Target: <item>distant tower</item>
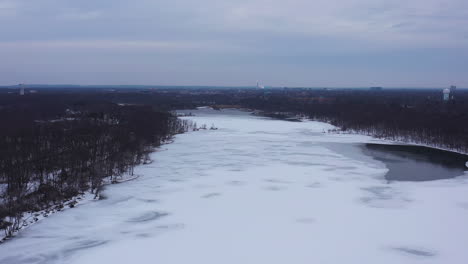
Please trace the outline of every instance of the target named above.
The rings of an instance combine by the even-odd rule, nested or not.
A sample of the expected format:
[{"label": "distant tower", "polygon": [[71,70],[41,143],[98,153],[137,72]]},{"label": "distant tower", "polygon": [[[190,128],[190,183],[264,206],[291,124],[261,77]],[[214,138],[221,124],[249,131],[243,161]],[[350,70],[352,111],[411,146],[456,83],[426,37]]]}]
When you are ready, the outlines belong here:
[{"label": "distant tower", "polygon": [[264,89],[264,86],[259,84],[258,80],[256,86],[257,89]]},{"label": "distant tower", "polygon": [[23,96],[25,93],[24,84],[20,84],[19,87],[20,85],[19,95]]},{"label": "distant tower", "polygon": [[454,98],[457,87],[455,85],[451,85],[450,88],[450,99],[452,100],[456,99]]},{"label": "distant tower", "polygon": [[448,101],[450,100],[450,89],[446,88],[444,89],[443,90],[443,101],[447,102]]}]

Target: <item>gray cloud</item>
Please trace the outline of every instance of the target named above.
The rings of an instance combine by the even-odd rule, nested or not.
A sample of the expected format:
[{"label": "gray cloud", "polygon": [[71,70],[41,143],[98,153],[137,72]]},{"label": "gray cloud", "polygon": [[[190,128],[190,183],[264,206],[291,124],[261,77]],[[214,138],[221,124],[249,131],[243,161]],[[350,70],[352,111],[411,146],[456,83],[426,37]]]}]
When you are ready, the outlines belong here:
[{"label": "gray cloud", "polygon": [[[273,0],[200,1],[188,0],[80,0],[0,0],[0,55],[5,63],[0,68],[0,81],[4,83],[28,82],[67,83],[149,83],[247,85],[260,78],[273,85],[310,85],[345,86],[368,85],[370,81],[384,85],[426,85],[435,86],[453,82],[468,86],[468,78],[461,67],[465,67],[468,56],[468,2],[464,0],[344,0],[291,0],[287,1]],[[69,65],[64,68],[57,65]]]}]

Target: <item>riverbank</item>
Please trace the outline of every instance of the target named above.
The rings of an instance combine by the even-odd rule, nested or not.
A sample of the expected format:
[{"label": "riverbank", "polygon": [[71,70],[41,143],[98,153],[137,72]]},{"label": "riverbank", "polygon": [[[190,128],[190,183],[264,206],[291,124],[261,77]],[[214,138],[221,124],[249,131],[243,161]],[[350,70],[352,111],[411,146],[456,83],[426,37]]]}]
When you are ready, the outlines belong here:
[{"label": "riverbank", "polygon": [[[35,224],[57,213],[63,212],[70,209],[76,208],[94,201],[98,201],[106,197],[102,197],[100,192],[93,193],[89,190],[78,195],[73,197],[56,203],[47,208],[37,211],[29,211],[22,214],[23,215],[19,221],[20,223],[18,227],[10,236],[6,235],[6,232],[2,232],[0,235],[0,244],[5,243],[14,238],[21,232]],[[115,177],[104,179],[104,182],[101,188],[101,190],[107,186],[113,184],[118,184],[130,181],[137,179],[140,175],[125,175],[116,179]],[[0,229],[0,232],[5,230]],[[10,219],[4,219],[7,221]]]},{"label": "riverbank", "polygon": [[[378,137],[377,135],[370,133],[365,133],[351,129],[343,130],[342,128],[334,126],[334,129],[329,129],[325,132],[331,133],[344,134],[351,134],[364,135],[373,137],[384,140],[388,142],[388,144],[399,144],[419,146],[431,148],[446,151],[467,155],[468,155],[468,152],[465,152],[458,149],[444,147],[442,146],[426,144],[420,142],[408,140],[401,139],[396,139],[388,137]],[[296,122],[309,121],[313,121],[322,122],[331,124],[325,120],[319,119],[312,119],[307,117],[303,114],[299,114],[291,112],[285,112],[265,111],[249,109],[251,110],[253,115],[262,116],[280,120],[291,121]]]}]

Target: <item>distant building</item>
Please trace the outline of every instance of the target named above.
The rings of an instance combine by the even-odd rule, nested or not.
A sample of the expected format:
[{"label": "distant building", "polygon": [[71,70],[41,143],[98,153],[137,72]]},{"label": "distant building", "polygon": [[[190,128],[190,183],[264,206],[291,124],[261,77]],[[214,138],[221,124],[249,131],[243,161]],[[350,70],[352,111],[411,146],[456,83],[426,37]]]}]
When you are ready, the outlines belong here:
[{"label": "distant building", "polygon": [[449,101],[450,99],[450,90],[449,88],[445,88],[444,90],[443,88],[443,101]]},{"label": "distant building", "polygon": [[259,85],[261,84],[257,81],[256,88],[259,89],[263,89],[266,88],[262,85]]},{"label": "distant building", "polygon": [[25,93],[24,85],[22,84],[18,85],[20,86],[19,93],[19,95],[23,96]]},{"label": "distant building", "polygon": [[455,85],[451,85],[450,88],[450,99],[452,100],[456,99],[454,97],[456,93],[455,94],[457,87]]},{"label": "distant building", "polygon": [[373,91],[381,91],[384,89],[381,87],[370,87],[370,90]]},{"label": "distant building", "polygon": [[456,91],[457,87],[455,85],[451,85],[450,87],[450,91],[452,94]]}]

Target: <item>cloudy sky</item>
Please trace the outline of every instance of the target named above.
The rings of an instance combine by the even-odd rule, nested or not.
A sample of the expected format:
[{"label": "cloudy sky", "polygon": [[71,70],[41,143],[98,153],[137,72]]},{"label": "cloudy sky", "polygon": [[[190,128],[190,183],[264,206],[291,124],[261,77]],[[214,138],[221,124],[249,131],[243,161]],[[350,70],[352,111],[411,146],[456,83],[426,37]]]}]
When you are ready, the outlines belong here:
[{"label": "cloudy sky", "polygon": [[343,87],[356,86],[445,87],[452,84],[468,88],[468,0],[157,0],[0,0],[0,84],[33,83],[64,84],[132,84],[189,85],[254,85],[257,79],[268,86],[312,86]]}]

